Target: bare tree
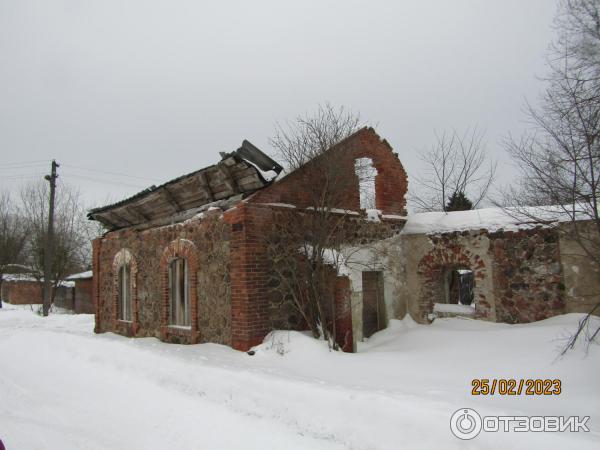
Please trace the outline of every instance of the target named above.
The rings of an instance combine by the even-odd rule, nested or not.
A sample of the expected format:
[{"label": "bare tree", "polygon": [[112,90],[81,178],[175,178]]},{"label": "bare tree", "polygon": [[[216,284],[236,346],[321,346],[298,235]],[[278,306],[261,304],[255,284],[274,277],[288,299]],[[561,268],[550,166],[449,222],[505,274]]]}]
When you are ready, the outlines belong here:
[{"label": "bare tree", "polygon": [[296,170],[310,160],[322,155],[330,148],[359,129],[361,125],[360,115],[354,113],[343,107],[337,108],[328,103],[318,106],[316,113],[297,117],[294,122],[287,122],[283,125],[279,123],[276,124],[275,135],[270,139],[270,143],[276,150],[275,156],[281,159],[288,171]]},{"label": "bare tree", "polygon": [[7,270],[8,266],[15,264],[21,264],[24,260],[24,249],[27,236],[27,230],[24,223],[20,219],[18,210],[11,200],[10,195],[6,192],[0,192],[0,293],[1,291],[3,277]]},{"label": "bare tree", "polygon": [[[538,106],[526,105],[526,112],[532,124],[532,130],[518,138],[508,137],[506,147],[521,171],[521,181],[519,186],[508,191],[507,200],[518,213],[536,221],[544,222],[559,214],[563,224],[555,229],[567,235],[577,243],[588,261],[600,265],[600,12],[600,0],[564,0],[560,4],[555,26],[558,32],[558,39],[553,44],[547,59],[549,74],[545,80],[547,87]],[[568,347],[572,347],[589,320],[590,314],[584,320]],[[599,334],[597,330],[589,335],[594,339]],[[538,208],[526,208],[534,204]]]},{"label": "bare tree", "polygon": [[[78,191],[65,184],[60,184],[57,189],[55,211],[55,234],[52,267],[52,303],[56,294],[56,289],[67,276],[88,266],[89,258],[88,241],[86,231],[88,226]],[[21,191],[21,201],[23,205],[23,215],[30,232],[26,248],[28,262],[40,280],[43,271],[48,208],[48,185],[41,180],[25,185]]]},{"label": "bare tree", "polygon": [[430,150],[421,155],[421,159],[424,164],[424,170],[421,175],[414,177],[415,187],[410,199],[418,211],[447,211],[447,205],[451,198],[458,195],[468,198],[473,208],[477,208],[480,203],[485,199],[490,187],[494,181],[496,172],[496,163],[490,160],[486,153],[484,142],[484,133],[474,128],[461,135],[454,131],[450,132],[436,133],[436,141]]},{"label": "bare tree", "polygon": [[336,145],[358,130],[361,122],[359,116],[343,108],[336,109],[329,104],[319,106],[315,114],[298,117],[295,122],[276,126],[276,132],[270,143],[276,150],[275,157],[282,161],[293,178],[297,191],[303,194],[302,209],[279,212],[273,223],[273,229],[267,238],[275,289],[280,295],[281,303],[291,305],[302,317],[315,337],[323,336],[334,350],[338,348],[336,330],[336,311],[334,281],[341,264],[341,247],[359,239],[358,222],[352,227],[348,225],[348,212],[335,207],[346,203],[351,186],[356,186],[356,178],[361,179],[363,169],[368,169],[367,164],[356,165],[340,157],[341,149]]}]

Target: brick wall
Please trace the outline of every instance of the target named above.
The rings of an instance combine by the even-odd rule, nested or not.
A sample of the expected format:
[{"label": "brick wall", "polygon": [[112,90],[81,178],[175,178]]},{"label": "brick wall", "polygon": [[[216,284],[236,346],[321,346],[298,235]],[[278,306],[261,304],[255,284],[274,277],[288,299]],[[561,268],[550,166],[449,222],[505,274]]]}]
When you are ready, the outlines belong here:
[{"label": "brick wall", "polygon": [[246,350],[255,345],[259,344],[271,329],[269,323],[268,266],[265,242],[263,236],[273,212],[268,208],[262,208],[246,203],[242,203],[235,208],[225,213],[224,218],[231,228],[231,241],[230,245],[231,257],[230,271],[231,287],[231,311],[232,347],[239,350]]},{"label": "brick wall", "polygon": [[[344,186],[345,196],[336,197],[336,204],[328,206],[356,211],[360,209],[359,180],[355,173],[354,163],[357,158],[370,158],[377,171],[377,175],[375,179],[376,199],[376,207],[386,214],[405,215],[405,197],[408,181],[406,173],[397,155],[386,141],[381,139],[372,128],[364,128],[359,131],[327,152],[335,161],[335,165],[349,177],[349,184]],[[312,179],[311,169],[313,165],[319,165],[319,159],[315,158],[312,162],[293,172],[272,185],[256,193],[251,199],[250,203],[285,203],[303,207],[313,206],[302,187],[303,185],[319,183]]]},{"label": "brick wall", "polygon": [[74,310],[76,314],[94,314],[93,293],[93,281],[90,277],[90,279],[81,279],[75,280],[74,295]]},{"label": "brick wall", "polygon": [[35,281],[4,281],[2,284],[2,294],[1,292],[2,301],[17,305],[24,304],[42,304],[42,293],[43,285]]},{"label": "brick wall", "polygon": [[[41,304],[43,301],[43,283],[32,281],[18,280],[20,281],[4,281],[2,284],[2,300],[12,304]],[[61,286],[55,289],[54,305],[66,309],[73,309],[73,287]]]}]

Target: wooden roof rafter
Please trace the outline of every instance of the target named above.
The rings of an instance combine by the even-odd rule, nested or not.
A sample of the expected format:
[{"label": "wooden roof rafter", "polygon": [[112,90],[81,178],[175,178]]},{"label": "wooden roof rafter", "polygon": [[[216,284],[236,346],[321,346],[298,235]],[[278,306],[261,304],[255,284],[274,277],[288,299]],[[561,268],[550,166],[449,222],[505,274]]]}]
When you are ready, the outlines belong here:
[{"label": "wooden roof rafter", "polygon": [[209,181],[207,177],[207,172],[203,171],[198,174],[198,179],[203,190],[206,194],[207,197],[211,202],[215,200],[213,191],[211,189]]},{"label": "wooden roof rafter", "polygon": [[175,209],[177,213],[184,210],[179,202],[176,197],[167,186],[164,186],[161,191],[161,192],[165,197],[168,203],[172,205]]},{"label": "wooden roof rafter", "polygon": [[229,168],[226,164],[222,164],[217,166],[217,170],[224,176],[224,182],[231,191],[235,194],[237,194],[241,192],[240,188],[237,182],[233,176]]}]

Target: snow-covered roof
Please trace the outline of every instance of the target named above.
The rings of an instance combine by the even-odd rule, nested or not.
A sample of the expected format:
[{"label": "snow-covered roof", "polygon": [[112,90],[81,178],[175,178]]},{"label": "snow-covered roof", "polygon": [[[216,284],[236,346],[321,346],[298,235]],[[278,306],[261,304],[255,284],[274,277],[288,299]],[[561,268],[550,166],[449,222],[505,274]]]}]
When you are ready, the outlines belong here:
[{"label": "snow-covered roof", "polygon": [[20,264],[7,264],[5,267],[5,271],[11,273],[12,273],[11,270],[18,269],[18,273],[31,273],[35,272],[35,269],[31,268],[31,267]]},{"label": "snow-covered roof", "polygon": [[[37,282],[41,283],[44,281],[43,277],[37,279],[30,274],[4,274],[1,279],[6,282]],[[74,287],[74,282],[70,281],[61,281],[58,286],[67,287]]]},{"label": "snow-covered roof", "polygon": [[[571,216],[567,214],[563,208],[556,206],[532,207],[517,210],[508,208],[486,208],[466,211],[444,212],[428,212],[409,215],[401,234],[429,234],[484,229],[492,232],[502,229],[509,231],[511,230],[526,229],[558,222],[570,220]],[[582,221],[587,218],[582,213]]]},{"label": "snow-covered roof", "polygon": [[38,281],[36,278],[29,274],[23,273],[21,274],[6,274],[2,275],[2,280],[7,282],[14,281],[31,281],[35,282]]},{"label": "snow-covered roof", "polygon": [[68,280],[89,279],[93,277],[93,271],[89,270],[84,272],[74,274],[67,277],[66,280]]}]

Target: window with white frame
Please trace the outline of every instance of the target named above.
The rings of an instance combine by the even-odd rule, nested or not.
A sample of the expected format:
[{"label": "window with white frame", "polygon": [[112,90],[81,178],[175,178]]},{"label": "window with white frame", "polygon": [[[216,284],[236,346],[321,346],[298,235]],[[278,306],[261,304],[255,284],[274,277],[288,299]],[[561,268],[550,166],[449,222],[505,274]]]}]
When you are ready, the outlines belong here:
[{"label": "window with white frame", "polygon": [[170,316],[170,325],[189,327],[191,325],[190,314],[190,308],[188,282],[188,264],[186,258],[176,258],[169,263],[169,294]]},{"label": "window with white frame", "polygon": [[117,284],[118,282],[118,319],[125,321],[132,321],[132,291],[131,268],[130,263],[126,263],[119,266]]}]

